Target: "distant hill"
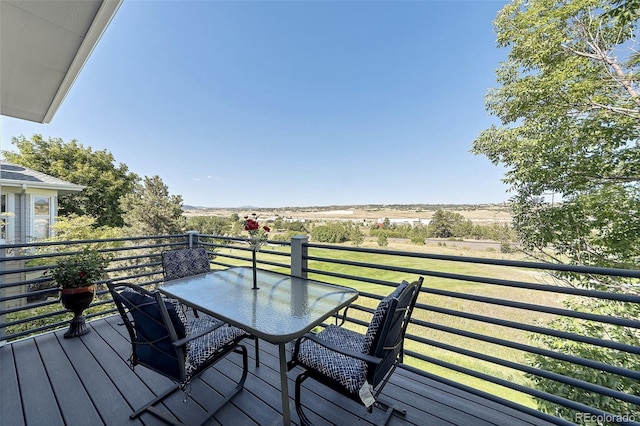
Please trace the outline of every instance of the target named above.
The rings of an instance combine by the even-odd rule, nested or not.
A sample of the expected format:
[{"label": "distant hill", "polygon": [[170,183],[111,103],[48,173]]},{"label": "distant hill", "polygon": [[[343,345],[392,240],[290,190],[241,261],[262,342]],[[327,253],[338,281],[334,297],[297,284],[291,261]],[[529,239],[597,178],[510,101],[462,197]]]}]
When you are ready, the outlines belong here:
[{"label": "distant hill", "polygon": [[182,210],[209,210],[213,211],[217,210],[230,211],[279,211],[283,210],[288,211],[315,211],[354,210],[366,210],[370,211],[381,210],[420,211],[420,210],[431,211],[442,209],[447,210],[491,209],[495,209],[508,208],[507,203],[487,203],[485,204],[376,204],[354,205],[305,206],[287,206],[271,208],[265,208],[254,206],[226,207],[211,207],[184,205]]}]

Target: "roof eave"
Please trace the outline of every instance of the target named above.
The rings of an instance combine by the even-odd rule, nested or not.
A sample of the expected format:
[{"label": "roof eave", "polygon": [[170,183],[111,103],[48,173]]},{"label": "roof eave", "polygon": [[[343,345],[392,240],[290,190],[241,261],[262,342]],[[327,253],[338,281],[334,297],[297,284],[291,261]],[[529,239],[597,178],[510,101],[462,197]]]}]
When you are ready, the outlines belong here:
[{"label": "roof eave", "polygon": [[85,189],[86,186],[74,184],[60,184],[41,182],[30,182],[21,180],[1,179],[1,185],[7,187],[30,188],[40,189],[55,190],[64,193],[79,192]]},{"label": "roof eave", "polygon": [[71,64],[43,118],[41,123],[49,123],[66,97],[69,91],[102,35],[115,15],[123,0],[105,0],[102,3],[90,27]]}]

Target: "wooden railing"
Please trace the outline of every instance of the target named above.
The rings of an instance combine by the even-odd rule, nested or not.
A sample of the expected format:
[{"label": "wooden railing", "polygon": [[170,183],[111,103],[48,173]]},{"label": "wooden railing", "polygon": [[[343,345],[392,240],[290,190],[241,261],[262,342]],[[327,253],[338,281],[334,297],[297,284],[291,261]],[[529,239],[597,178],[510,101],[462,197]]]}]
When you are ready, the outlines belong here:
[{"label": "wooden railing", "polygon": [[[407,333],[403,368],[559,424],[635,423],[640,417],[640,371],[639,318],[631,313],[640,311],[640,271],[519,261],[493,258],[466,257],[309,243],[305,237],[294,237],[291,242],[270,241],[258,254],[258,267],[353,287],[359,290],[361,296],[349,311],[346,326],[363,333],[379,300],[403,280],[426,278]],[[134,282],[146,286],[153,286],[162,281],[161,251],[192,246],[204,246],[211,253],[213,269],[251,264],[251,252],[244,239],[191,233],[186,234],[117,239],[5,245],[0,250],[0,340],[8,341],[66,326],[72,316],[63,310],[50,280],[42,275],[60,256],[79,251],[86,245],[94,246],[112,258],[107,272],[110,280]],[[113,308],[106,289],[102,288],[86,316],[92,318],[113,314]],[[572,285],[578,277],[589,277],[593,282],[606,280],[625,287],[625,291],[590,289]],[[617,315],[593,309],[597,306],[624,306],[626,314]]]}]

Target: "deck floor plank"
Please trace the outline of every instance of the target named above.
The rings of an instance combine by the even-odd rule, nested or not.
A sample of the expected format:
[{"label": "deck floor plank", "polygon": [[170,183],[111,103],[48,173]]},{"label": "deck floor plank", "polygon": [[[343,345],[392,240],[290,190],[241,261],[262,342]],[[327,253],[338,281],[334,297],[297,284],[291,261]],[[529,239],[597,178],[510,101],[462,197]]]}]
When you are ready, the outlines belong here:
[{"label": "deck floor plank", "polygon": [[[30,425],[39,426],[47,426],[51,424],[63,424],[63,419],[53,390],[49,383],[48,378],[34,339],[27,339],[13,345],[16,368],[25,422]],[[7,419],[8,425],[15,419]],[[54,339],[55,336],[48,336]]]},{"label": "deck floor plank", "polygon": [[[128,420],[128,413],[132,408],[117,390],[95,357],[96,350],[90,351],[84,341],[90,342],[92,337],[63,339],[61,335],[62,331],[56,333],[59,342],[63,343],[66,355],[81,379],[84,387],[87,391],[104,424],[117,426]],[[69,388],[74,393],[79,390]],[[134,422],[139,424],[139,419]]]},{"label": "deck floor plank", "polygon": [[21,397],[16,368],[14,361],[13,351],[11,345],[0,347],[0,424],[11,421],[15,421],[18,424],[25,422],[23,415]]},{"label": "deck floor plank", "polygon": [[[137,420],[129,420],[131,411],[172,385],[170,380],[143,367],[138,367],[132,372],[127,363],[131,350],[127,332],[117,316],[90,322],[91,332],[78,338],[66,339],[62,337],[63,330],[17,341],[0,347],[0,426],[43,425],[49,426],[87,424],[160,426],[165,423],[146,412]],[[470,424],[477,426],[526,424],[545,425],[543,421],[511,408],[403,369],[398,368],[383,391],[383,397],[407,409],[406,417],[394,415],[389,424],[393,426],[416,425],[445,426]],[[244,341],[249,354],[249,371],[244,390],[218,411],[206,425],[268,426],[281,424],[280,378],[277,346],[260,341],[260,367],[255,366],[253,340]],[[232,353],[191,384],[190,396],[185,403],[185,393],[178,391],[159,406],[187,424],[196,424],[206,417],[203,411],[220,400],[221,394],[233,388],[241,373],[241,356]],[[312,380],[303,383],[303,403],[310,418],[320,425],[372,425],[381,418],[382,412],[377,409],[370,415],[363,406],[338,394]],[[301,370],[297,368],[289,373],[289,387],[292,424],[300,424],[293,402],[295,377]],[[73,404],[74,398],[82,403]]]},{"label": "deck floor plank", "polygon": [[41,358],[47,373],[49,382],[54,392],[65,422],[70,425],[91,424],[98,424],[102,423],[99,413],[95,410],[91,399],[85,389],[72,364],[66,356],[60,344],[55,340],[42,335],[42,338],[36,338],[36,343],[41,354]]}]

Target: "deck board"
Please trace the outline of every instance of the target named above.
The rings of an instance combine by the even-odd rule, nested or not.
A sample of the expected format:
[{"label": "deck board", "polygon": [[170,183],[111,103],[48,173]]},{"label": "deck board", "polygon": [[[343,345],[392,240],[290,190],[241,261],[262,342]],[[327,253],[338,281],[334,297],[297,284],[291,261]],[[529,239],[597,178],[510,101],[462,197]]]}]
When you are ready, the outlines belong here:
[{"label": "deck board", "polygon": [[0,359],[0,424],[4,423],[3,418],[8,422],[8,419],[14,419],[17,424],[21,424],[25,423],[23,415],[20,391],[18,384],[17,372],[15,366],[13,352],[8,345],[8,349],[1,352]]},{"label": "deck board", "polygon": [[[47,373],[48,378],[65,421],[68,424],[100,424],[102,420],[98,412],[95,408],[73,366],[56,340],[47,338],[35,339],[41,355],[41,359]],[[78,406],[87,408],[80,410],[74,408]]]},{"label": "deck board", "polygon": [[[79,338],[63,339],[63,330],[17,341],[0,347],[0,426],[41,425],[160,425],[165,424],[147,412],[135,421],[128,418],[131,412],[170,386],[171,381],[143,367],[132,370],[126,365],[131,349],[126,330],[117,317],[89,322],[91,332]],[[478,426],[526,424],[545,425],[542,420],[403,369],[397,369],[383,392],[383,397],[407,409],[406,417],[393,416],[389,425],[426,425],[443,426],[472,424]],[[254,342],[248,339],[244,341],[249,357],[249,372],[244,389],[228,404],[221,408],[207,425],[280,425],[282,421],[278,354],[277,347],[266,342],[260,342],[260,367],[255,367]],[[220,400],[221,394],[233,388],[241,373],[241,358],[239,354],[231,354],[202,375],[202,380],[193,381],[190,391],[191,397],[184,403],[184,393],[178,391],[159,406],[187,424],[196,424],[206,417],[202,407],[210,407]],[[303,402],[310,418],[320,425],[372,425],[380,419],[382,412],[376,409],[370,415],[362,406],[308,379],[303,386]],[[296,367],[289,375],[289,391],[291,396],[292,424],[299,425],[299,419],[293,407],[294,381],[300,369]]]},{"label": "deck board", "polygon": [[46,385],[48,381],[47,375],[34,339],[21,341],[14,346],[14,356],[22,404],[25,420],[27,424],[39,426],[39,425],[60,424],[63,420],[62,415],[58,407],[52,387]]}]

